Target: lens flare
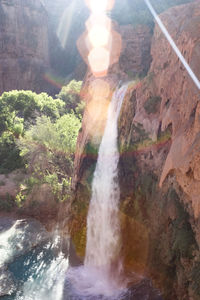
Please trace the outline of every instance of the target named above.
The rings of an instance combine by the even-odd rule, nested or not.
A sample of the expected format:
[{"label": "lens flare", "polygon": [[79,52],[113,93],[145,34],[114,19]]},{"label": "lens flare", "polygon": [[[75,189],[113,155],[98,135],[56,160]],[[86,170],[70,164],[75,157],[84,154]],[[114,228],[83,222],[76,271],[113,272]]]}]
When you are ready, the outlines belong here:
[{"label": "lens flare", "polygon": [[95,26],[97,25],[105,28],[109,31],[111,30],[111,20],[104,14],[94,15],[96,14],[91,14],[91,15],[88,20],[87,20],[85,24],[88,32]]},{"label": "lens flare", "polygon": [[89,63],[93,73],[96,76],[102,77],[105,76],[109,67],[110,58],[110,54],[108,50],[102,47],[98,47],[100,48],[93,48],[90,52],[88,58]]},{"label": "lens flare", "polygon": [[95,78],[95,79],[91,81],[87,89],[86,94],[87,92],[86,98],[90,99],[87,104],[86,109],[85,111],[87,115],[88,125],[88,130],[90,134],[96,141],[100,141],[102,137],[104,130],[104,126],[106,121],[108,108],[110,102],[110,98],[112,94],[112,91],[109,83],[101,78]]},{"label": "lens flare", "polygon": [[113,30],[111,20],[107,17],[106,13],[113,8],[114,4],[114,0],[85,0],[86,4],[89,7],[91,14],[89,18],[86,22],[87,31],[78,39],[77,44],[78,49],[81,55],[90,68],[91,71],[95,77],[103,77],[107,75],[109,67],[113,64],[119,59],[121,48],[121,36]]},{"label": "lens flare", "polygon": [[100,13],[101,12],[106,11],[108,2],[107,0],[90,0],[90,7],[92,11],[92,12],[96,13]]},{"label": "lens flare", "polygon": [[86,4],[92,12],[93,13],[98,14],[112,9],[114,4],[114,0],[85,0]]},{"label": "lens flare", "polygon": [[104,27],[98,26],[100,25],[95,25],[90,31],[88,35],[89,37],[89,39],[93,47],[96,48],[102,47],[107,45],[110,35],[108,30]]},{"label": "lens flare", "polygon": [[109,83],[107,81],[100,79],[96,79],[92,81],[89,87],[89,89],[88,91],[91,97],[94,98],[100,97],[105,98],[109,98],[111,91],[111,89]]}]

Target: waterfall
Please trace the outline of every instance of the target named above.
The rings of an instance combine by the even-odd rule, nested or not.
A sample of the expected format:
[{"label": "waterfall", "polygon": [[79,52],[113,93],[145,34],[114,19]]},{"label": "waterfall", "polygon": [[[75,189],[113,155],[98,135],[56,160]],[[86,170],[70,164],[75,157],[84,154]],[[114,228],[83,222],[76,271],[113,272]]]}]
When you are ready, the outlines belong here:
[{"label": "waterfall", "polygon": [[118,213],[118,209],[120,194],[118,179],[118,163],[119,159],[118,142],[118,119],[120,110],[129,84],[126,84],[116,90],[109,106],[107,120],[103,137],[100,145],[96,167],[92,184],[92,195],[90,203],[87,221],[87,236],[86,253],[84,266],[70,269],[68,276],[73,285],[81,294],[90,295],[103,295],[107,297],[117,293],[120,289],[118,280],[120,269],[120,261],[119,257],[120,251],[120,225]]},{"label": "waterfall", "polygon": [[84,264],[87,266],[99,267],[104,268],[104,271],[110,273],[114,259],[117,255],[119,250],[120,226],[118,216],[118,206],[120,194],[118,179],[118,166],[119,156],[117,140],[118,134],[118,118],[123,100],[127,89],[127,85],[124,85],[114,93],[112,100],[109,107],[107,121],[101,144],[99,150],[98,158],[92,186],[92,196],[89,209],[87,221],[87,238],[86,255]]}]

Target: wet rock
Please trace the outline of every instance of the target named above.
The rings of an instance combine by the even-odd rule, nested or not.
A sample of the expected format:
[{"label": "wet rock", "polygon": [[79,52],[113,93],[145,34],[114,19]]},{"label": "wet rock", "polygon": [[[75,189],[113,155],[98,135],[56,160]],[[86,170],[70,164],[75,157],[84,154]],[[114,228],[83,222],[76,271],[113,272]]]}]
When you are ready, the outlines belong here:
[{"label": "wet rock", "polygon": [[153,288],[151,281],[147,279],[145,279],[141,281],[141,282],[134,286],[130,288],[124,300],[164,300],[159,291]]},{"label": "wet rock", "polygon": [[13,261],[17,257],[21,256],[29,251],[33,248],[45,241],[51,236],[38,221],[34,220],[26,220],[24,219],[18,220],[7,217],[1,217],[0,220],[0,267]]},{"label": "wet rock", "polygon": [[0,267],[0,296],[10,295],[15,292],[17,287],[16,288],[16,283],[13,278],[12,274],[5,268]]}]

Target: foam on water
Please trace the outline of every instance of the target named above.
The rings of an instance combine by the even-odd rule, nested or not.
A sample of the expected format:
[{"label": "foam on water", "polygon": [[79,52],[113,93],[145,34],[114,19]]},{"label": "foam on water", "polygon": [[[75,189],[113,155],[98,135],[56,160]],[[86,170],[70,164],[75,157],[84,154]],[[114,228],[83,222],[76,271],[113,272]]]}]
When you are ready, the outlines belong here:
[{"label": "foam on water", "polygon": [[109,106],[106,126],[100,147],[92,185],[92,197],[90,203],[87,221],[87,241],[85,261],[83,266],[76,268],[70,268],[68,274],[69,279],[78,293],[84,295],[103,295],[106,297],[111,297],[121,293],[124,287],[120,279],[120,274],[122,270],[120,259],[120,227],[118,215],[118,208],[120,193],[118,181],[118,167],[119,155],[117,139],[118,137],[118,119],[123,100],[129,84],[127,84],[116,90]]},{"label": "foam on water", "polygon": [[32,271],[32,274],[24,284],[22,292],[20,291],[16,297],[16,300],[63,300],[63,290],[65,279],[65,274],[68,267],[68,260],[64,258],[63,254],[60,253],[57,258],[51,261],[50,265],[45,265],[45,262],[43,261],[38,265],[33,265],[34,268],[37,267],[37,269]]}]

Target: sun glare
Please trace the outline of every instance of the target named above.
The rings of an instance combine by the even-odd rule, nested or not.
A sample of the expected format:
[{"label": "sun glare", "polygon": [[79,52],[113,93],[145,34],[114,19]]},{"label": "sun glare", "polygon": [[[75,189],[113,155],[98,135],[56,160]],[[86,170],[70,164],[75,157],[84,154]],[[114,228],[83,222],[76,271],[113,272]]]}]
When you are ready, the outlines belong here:
[{"label": "sun glare", "polygon": [[101,14],[95,15],[96,14],[91,14],[91,15],[88,20],[87,20],[85,24],[88,31],[89,32],[93,27],[94,26],[96,25],[106,28],[109,32],[111,28],[111,21],[105,14]]},{"label": "sun glare", "polygon": [[104,27],[98,26],[100,25],[95,25],[90,31],[88,36],[91,43],[94,48],[105,46],[107,45],[110,35],[109,31]]},{"label": "sun glare", "polygon": [[[91,14],[85,25],[86,25],[87,31],[82,35],[77,43],[78,48],[82,56],[89,66],[92,72],[95,77],[102,77],[106,76],[109,68],[112,63],[113,65],[113,58],[111,62],[111,51],[116,52],[112,49],[114,40],[113,41],[113,36],[116,37],[116,32],[112,28],[112,23],[108,16],[106,15],[108,11],[112,9],[114,5],[114,0],[85,0],[86,4],[90,10]],[[87,59],[86,58],[86,53],[88,50]],[[82,42],[82,41],[84,41],[84,47]],[[120,39],[117,40],[121,41]]]},{"label": "sun glare", "polygon": [[89,87],[89,91],[90,96],[97,98],[99,97],[104,98],[109,98],[110,92],[111,94],[110,85],[105,80],[99,79],[94,79],[96,80],[92,81]]},{"label": "sun glare", "polygon": [[107,0],[86,0],[86,3],[89,8],[92,12],[93,13],[97,14],[105,12],[107,10],[108,10],[112,9],[113,3],[113,1]]},{"label": "sun glare", "polygon": [[90,52],[88,57],[89,63],[94,74],[94,75],[98,77],[105,76],[109,67],[110,58],[110,54],[108,50],[103,47],[98,47],[100,48],[93,48]]}]

